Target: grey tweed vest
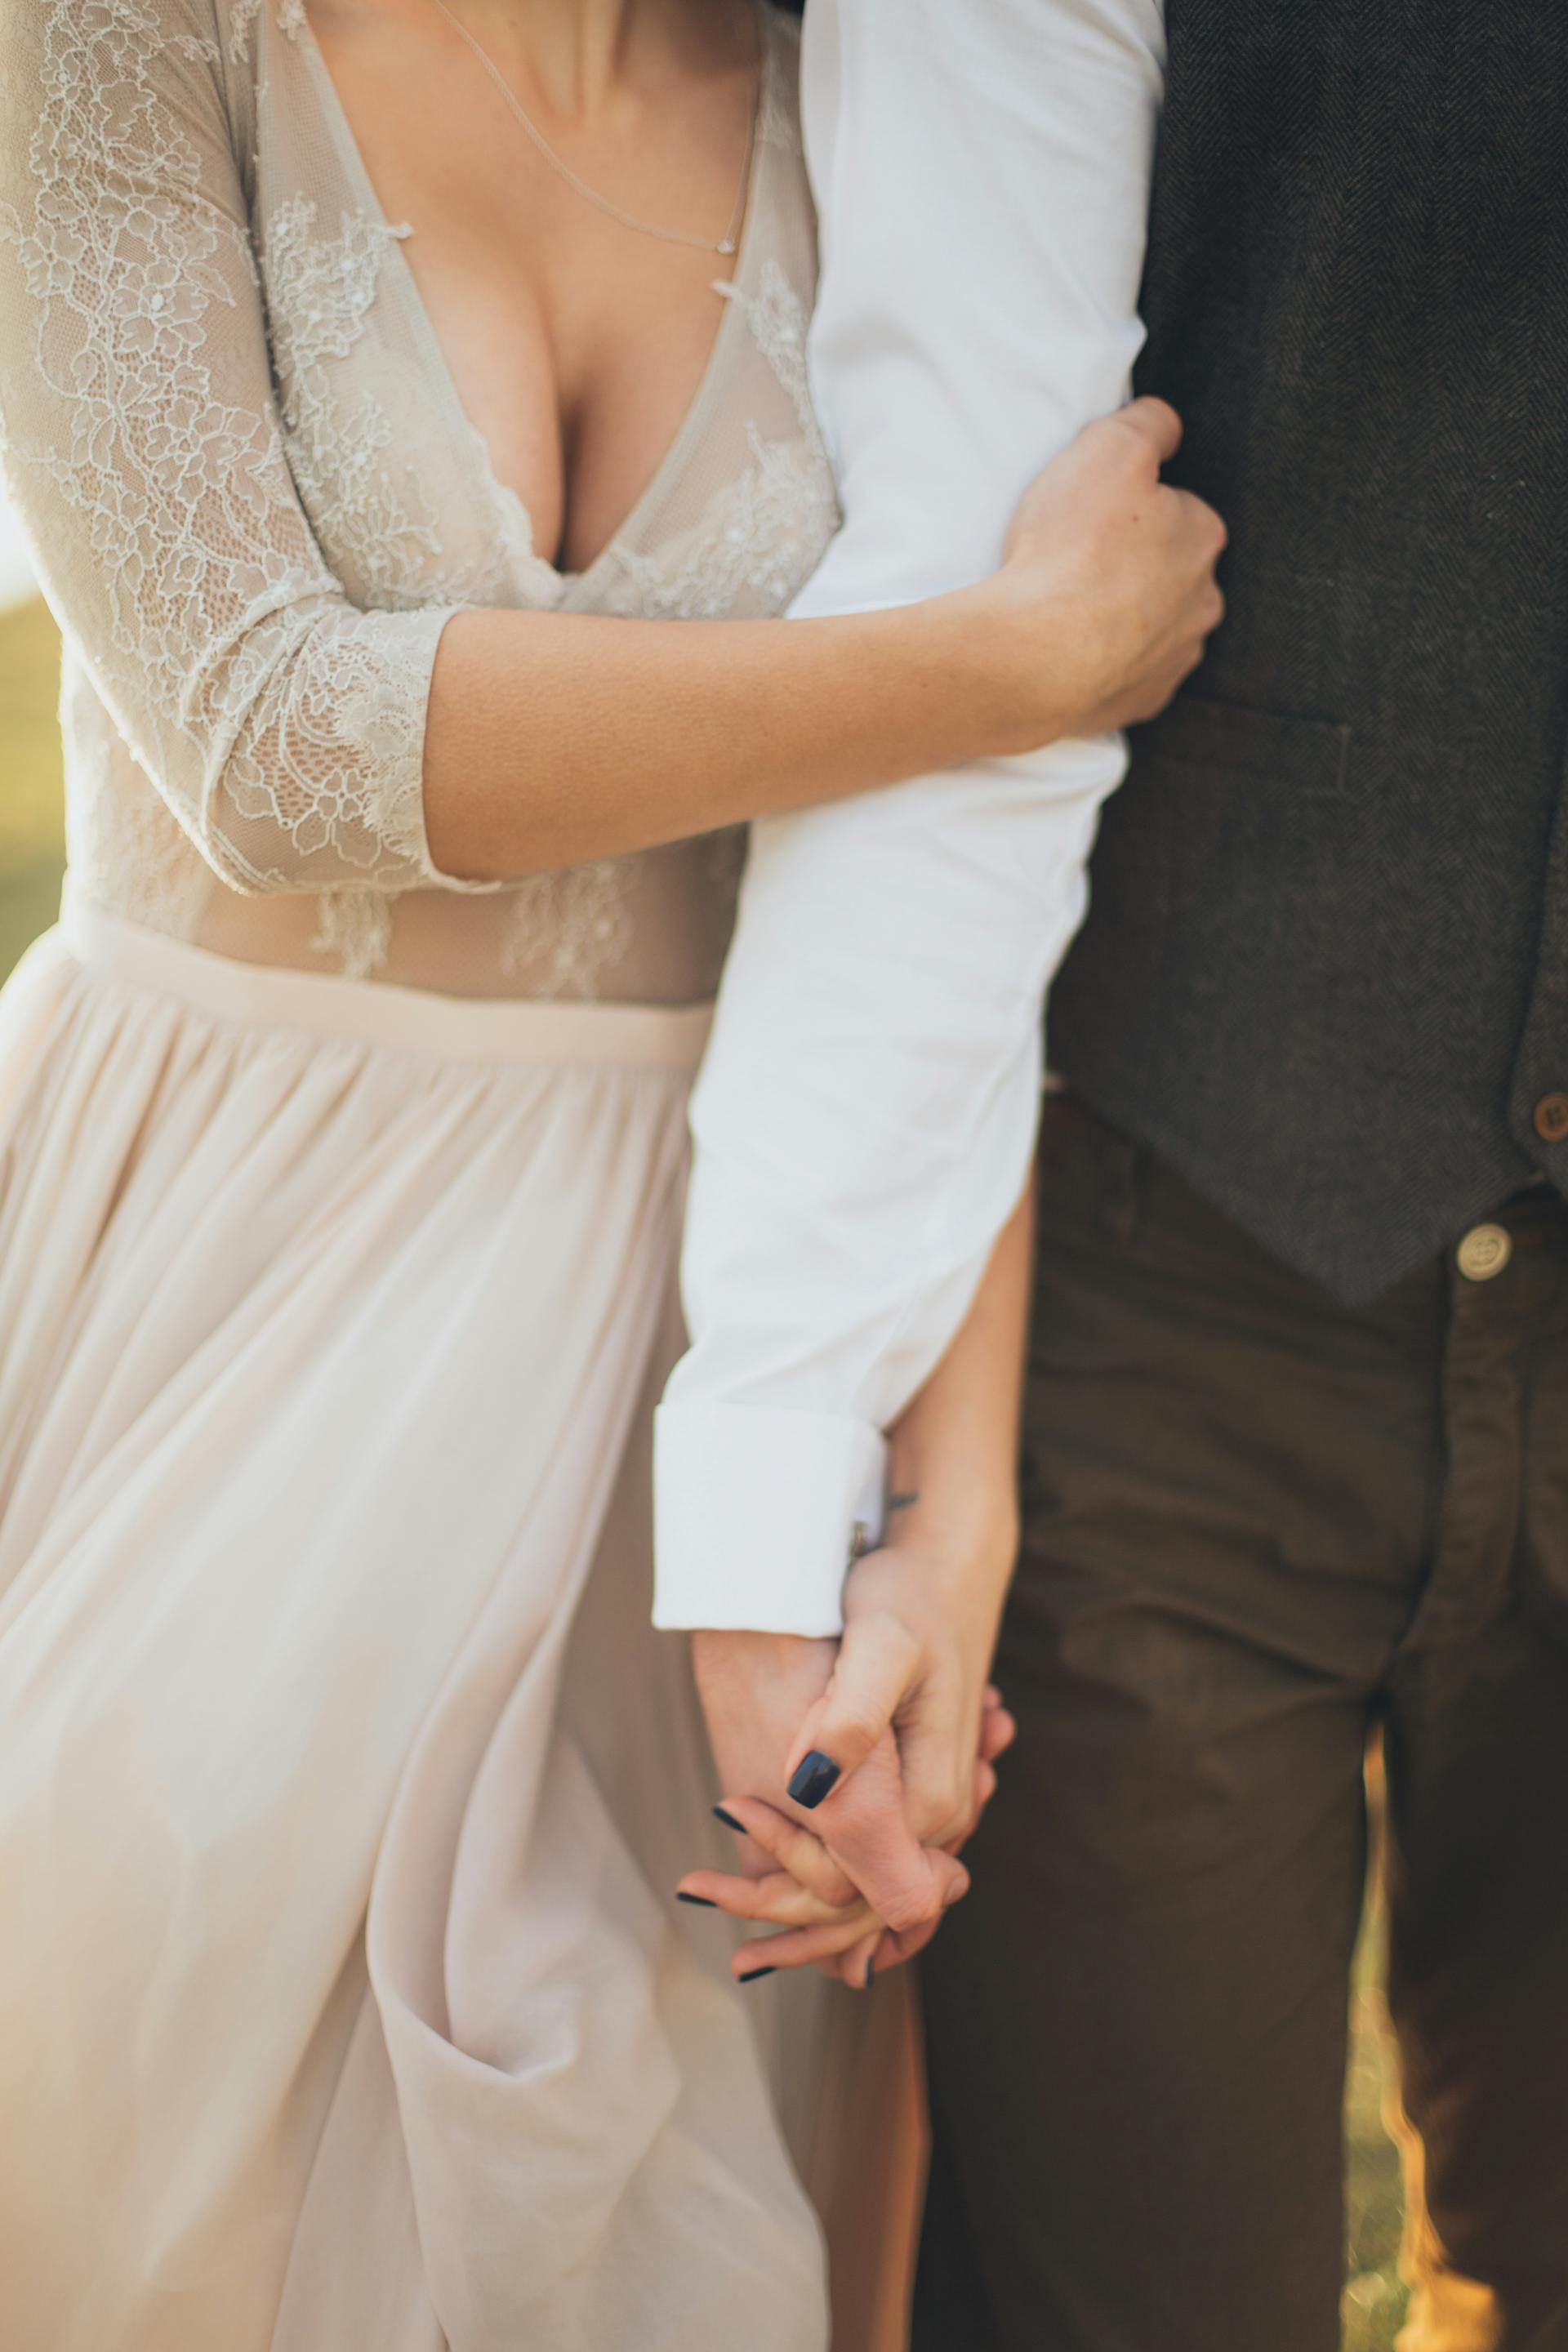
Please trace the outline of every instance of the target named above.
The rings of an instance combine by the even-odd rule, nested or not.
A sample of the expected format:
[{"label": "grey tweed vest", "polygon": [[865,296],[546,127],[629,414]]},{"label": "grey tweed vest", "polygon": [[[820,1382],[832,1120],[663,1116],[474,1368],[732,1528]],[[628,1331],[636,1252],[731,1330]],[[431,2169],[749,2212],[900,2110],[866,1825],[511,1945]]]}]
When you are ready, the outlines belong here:
[{"label": "grey tweed vest", "polygon": [[1049,1058],[1088,1106],[1152,1150],[1265,1244],[1348,1302],[1371,1297],[1539,1171],[1568,1192],[1568,0],[1168,0],[1169,75],[1143,300],[1150,334],[1138,386],[1170,398],[1188,427],[1173,477],[1214,501],[1231,525],[1226,619],[1203,667],[1165,717],[1136,733],[1130,778],[1107,808],[1093,863],[1091,911],[1051,994]]}]

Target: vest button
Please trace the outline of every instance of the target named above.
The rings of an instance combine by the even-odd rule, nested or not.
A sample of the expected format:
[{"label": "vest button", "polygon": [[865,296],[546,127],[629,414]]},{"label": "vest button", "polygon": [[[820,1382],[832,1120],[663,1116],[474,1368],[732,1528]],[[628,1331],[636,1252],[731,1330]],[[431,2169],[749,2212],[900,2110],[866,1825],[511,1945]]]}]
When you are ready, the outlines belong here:
[{"label": "vest button", "polygon": [[1505,1227],[1487,1222],[1471,1229],[1458,1244],[1456,1255],[1459,1271],[1469,1280],[1479,1282],[1489,1280],[1501,1272],[1509,1263],[1512,1249],[1511,1238]]},{"label": "vest button", "polygon": [[1542,1139],[1552,1143],[1560,1142],[1568,1138],[1568,1093],[1559,1091],[1547,1094],[1536,1105],[1533,1115],[1533,1123],[1537,1133]]}]

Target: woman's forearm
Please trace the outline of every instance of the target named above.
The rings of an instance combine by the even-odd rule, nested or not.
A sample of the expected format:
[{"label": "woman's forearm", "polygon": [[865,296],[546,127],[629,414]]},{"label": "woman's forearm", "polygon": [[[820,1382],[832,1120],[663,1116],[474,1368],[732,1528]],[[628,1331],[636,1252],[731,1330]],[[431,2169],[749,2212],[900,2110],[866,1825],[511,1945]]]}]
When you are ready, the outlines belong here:
[{"label": "woman's forearm", "polygon": [[447,625],[437,659],[426,735],[425,790],[427,836],[436,866],[458,878],[493,879],[652,846],[755,817],[894,783],[929,769],[1017,748],[1005,675],[975,601],[959,594],[889,612],[825,621],[674,623],[502,611],[460,613]]},{"label": "woman's forearm", "polygon": [[[786,1769],[811,1761],[816,1793],[791,1787],[796,1803],[833,1805],[891,1730],[896,1732],[907,1826],[922,1843],[950,1849],[972,1829],[995,1747],[984,1750],[985,1688],[1016,1547],[1016,1453],[1023,1376],[1033,1229],[1032,1191],[1002,1233],[965,1322],[941,1363],[896,1425],[890,1441],[890,1517],[884,1543],[852,1567],[845,1587],[843,1634],[830,1683],[796,1732]],[[897,1885],[870,1854],[864,1871],[850,1859],[832,1825],[824,1833],[855,1882],[885,1920]],[[753,1681],[770,1671],[766,1654],[749,1663]],[[820,1781],[823,1759],[837,1769]],[[913,1913],[894,1924],[915,1925]]]},{"label": "woman's forearm", "polygon": [[998,1241],[968,1316],[947,1353],[890,1433],[890,1541],[949,1564],[955,1580],[985,1584],[998,1610],[1016,1548],[1016,1452],[1026,1337],[1034,1223],[1034,1192],[1031,1184]]},{"label": "woman's forearm", "polygon": [[1064,735],[1101,732],[1153,714],[1195,665],[1222,606],[1212,575],[1224,531],[1206,507],[1158,480],[1180,429],[1162,403],[1143,401],[1083,434],[1037,478],[1015,519],[1002,570],[989,582],[889,611],[801,622],[666,622],[513,611],[460,612],[446,625],[436,661],[427,716],[424,771],[426,835],[436,866],[456,879],[493,880],[656,845],[765,814],[838,799],[952,765],[1037,749]]}]

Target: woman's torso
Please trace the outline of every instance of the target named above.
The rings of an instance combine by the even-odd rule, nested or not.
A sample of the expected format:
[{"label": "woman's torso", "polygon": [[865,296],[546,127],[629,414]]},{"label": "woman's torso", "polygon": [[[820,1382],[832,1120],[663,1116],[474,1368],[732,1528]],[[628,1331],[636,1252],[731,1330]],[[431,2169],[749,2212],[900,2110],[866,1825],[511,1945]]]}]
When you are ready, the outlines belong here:
[{"label": "woman's torso", "polygon": [[[219,16],[279,415],[297,490],[327,562],[356,605],[385,611],[468,605],[680,619],[753,618],[780,613],[815,566],[837,520],[831,479],[809,411],[804,341],[815,280],[815,226],[799,142],[794,27],[771,13],[745,225],[734,260],[713,260],[726,302],[710,358],[676,437],[626,519],[586,570],[563,573],[535,550],[528,512],[498,478],[486,444],[468,420],[403,248],[406,225],[386,221],[300,0],[240,0]],[[326,894],[240,897],[211,871],[117,732],[68,640],[62,693],[72,891],[131,920],[228,956],[470,995],[692,1002],[712,992],[732,917],[741,839],[733,831],[480,891],[337,889]]]}]

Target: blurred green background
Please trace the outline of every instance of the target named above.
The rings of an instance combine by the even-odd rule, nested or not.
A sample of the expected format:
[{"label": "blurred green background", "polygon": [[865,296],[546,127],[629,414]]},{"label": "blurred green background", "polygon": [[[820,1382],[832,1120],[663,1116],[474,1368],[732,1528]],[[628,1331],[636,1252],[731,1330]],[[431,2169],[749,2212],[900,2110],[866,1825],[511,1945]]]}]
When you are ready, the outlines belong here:
[{"label": "blurred green background", "polygon": [[53,624],[42,602],[35,599],[0,612],[0,972],[8,971],[26,943],[56,918],[63,861],[59,747],[55,716],[59,652]]},{"label": "blurred green background", "polygon": [[[59,751],[55,719],[58,658],[58,640],[47,609],[36,599],[0,612],[0,971],[8,971],[24,946],[56,918],[63,861]],[[1381,1926],[1374,1913],[1363,1943],[1352,2003],[1353,2053],[1347,2095],[1349,2237],[1344,2352],[1390,2352],[1403,2315],[1404,2299],[1395,2270],[1402,2210],[1398,2161],[1380,2122],[1390,2071],[1381,1996]],[[1259,2352],[1269,2337],[1266,2315],[1259,2315]]]}]

